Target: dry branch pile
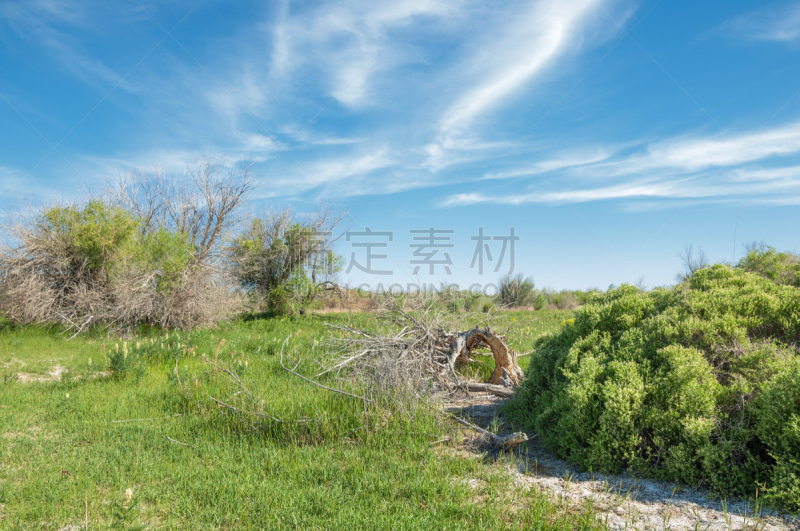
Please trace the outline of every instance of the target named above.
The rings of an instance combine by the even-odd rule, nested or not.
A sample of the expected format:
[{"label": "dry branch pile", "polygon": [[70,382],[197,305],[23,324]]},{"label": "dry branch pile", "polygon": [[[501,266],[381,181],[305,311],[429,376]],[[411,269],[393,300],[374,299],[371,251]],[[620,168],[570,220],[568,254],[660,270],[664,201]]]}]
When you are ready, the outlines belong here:
[{"label": "dry branch pile", "polygon": [[[523,374],[517,362],[517,354],[508,346],[504,336],[491,331],[488,319],[485,328],[475,327],[463,332],[452,331],[466,328],[468,319],[475,316],[468,314],[455,314],[442,310],[435,300],[413,300],[397,297],[388,297],[382,305],[374,309],[375,327],[369,329],[327,324],[332,329],[345,332],[344,337],[331,337],[327,366],[319,375],[332,372],[339,374],[353,373],[367,378],[378,389],[391,389],[405,387],[428,393],[443,389],[450,391],[457,389],[492,392],[501,396],[511,396],[510,388],[518,384]],[[464,383],[455,372],[455,363],[469,363],[472,352],[482,348],[489,349],[494,357],[496,368],[488,383]]]}]

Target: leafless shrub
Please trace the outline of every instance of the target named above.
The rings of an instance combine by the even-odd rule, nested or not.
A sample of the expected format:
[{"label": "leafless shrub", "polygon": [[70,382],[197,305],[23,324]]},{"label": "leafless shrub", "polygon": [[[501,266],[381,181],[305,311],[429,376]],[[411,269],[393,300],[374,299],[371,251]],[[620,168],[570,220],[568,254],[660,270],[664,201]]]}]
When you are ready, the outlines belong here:
[{"label": "leafless shrub", "polygon": [[746,242],[743,246],[747,254],[748,254],[754,251],[765,251],[769,249],[769,246],[763,241],[757,241],[755,240],[750,242]]},{"label": "leafless shrub", "polygon": [[179,176],[161,169],[143,170],[133,170],[120,176],[107,187],[101,198],[124,209],[142,221],[144,232],[153,232],[160,228],[186,235],[196,248],[195,262],[217,266],[222,257],[222,239],[242,221],[237,215],[243,202],[247,199],[254,186],[248,166],[227,168],[220,162],[216,162],[208,157],[196,161]]},{"label": "leafless shrub", "polygon": [[678,255],[682,262],[684,267],[684,272],[678,275],[677,280],[682,281],[688,279],[697,271],[709,265],[707,257],[703,249],[699,248],[696,252],[691,244],[686,246],[683,252]]}]

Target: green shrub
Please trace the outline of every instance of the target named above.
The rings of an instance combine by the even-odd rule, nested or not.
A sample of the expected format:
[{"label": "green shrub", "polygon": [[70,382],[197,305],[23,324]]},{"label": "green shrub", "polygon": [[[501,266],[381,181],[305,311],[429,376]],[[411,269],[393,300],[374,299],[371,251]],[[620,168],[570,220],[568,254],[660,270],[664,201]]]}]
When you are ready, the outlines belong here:
[{"label": "green shrub", "polygon": [[566,290],[553,295],[552,300],[552,304],[558,309],[572,309],[577,306],[577,302],[571,291],[566,291]]},{"label": "green shrub", "polygon": [[465,309],[465,300],[460,297],[456,297],[449,301],[447,304],[448,311],[455,313],[459,313]]},{"label": "green shrub", "polygon": [[98,274],[107,275],[118,262],[135,248],[139,225],[138,221],[120,208],[112,207],[100,201],[91,201],[82,208],[72,206],[62,207],[58,206],[46,209],[36,222],[43,236],[48,235],[58,241],[60,254],[76,269],[85,269]]},{"label": "green shrub", "polygon": [[792,285],[796,287],[800,287],[800,256],[792,253],[780,252],[771,247],[764,246],[762,248],[752,250],[737,264],[737,268],[756,273],[777,283]]},{"label": "green shrub", "polygon": [[548,301],[547,297],[542,294],[541,292],[537,292],[533,300],[533,306],[535,310],[541,310],[547,307]]},{"label": "green shrub", "polygon": [[187,235],[177,232],[170,232],[162,227],[151,233],[146,233],[141,236],[139,245],[133,255],[135,262],[147,270],[157,272],[155,287],[159,293],[168,294],[179,288],[184,275],[192,260],[192,256],[195,251]]},{"label": "green shrub", "polygon": [[535,286],[533,279],[531,277],[525,278],[521,273],[513,277],[507,275],[501,278],[499,284],[499,293],[498,295],[500,303],[507,306],[523,306],[532,304],[535,294],[534,290]]},{"label": "green shrub", "polygon": [[646,292],[629,285],[610,290],[575,312],[574,322],[539,340],[526,372],[527,378],[506,410],[512,418],[539,432],[544,443],[562,457],[594,470],[618,471],[626,467],[651,476],[709,487],[721,495],[754,495],[757,484],[766,485],[766,497],[776,505],[798,512],[800,496],[800,357],[794,347],[800,336],[800,290],[759,275],[719,264],[699,270],[677,287]]},{"label": "green shrub", "polygon": [[145,362],[139,349],[133,349],[129,347],[127,342],[123,342],[122,346],[115,344],[113,349],[107,353],[107,368],[110,373],[111,378],[115,380],[122,380],[130,376],[137,378],[144,374],[146,369]]},{"label": "green shrub", "polygon": [[463,295],[463,306],[465,311],[471,312],[476,311],[482,304],[483,297],[481,293],[471,293],[467,291]]},{"label": "green shrub", "polygon": [[310,304],[315,295],[321,292],[316,289],[318,283],[332,282],[344,265],[344,259],[326,247],[327,239],[338,220],[329,220],[325,209],[313,219],[299,220],[288,210],[277,213],[268,213],[262,218],[254,218],[246,229],[229,243],[227,250],[231,273],[242,290],[252,295],[254,300],[265,300],[269,310],[277,314],[291,313],[301,306]]},{"label": "green shrub", "polygon": [[281,315],[286,315],[291,314],[300,309],[304,304],[304,302],[310,300],[315,289],[317,288],[302,269],[296,269],[287,280],[273,288],[268,292],[267,299],[270,310],[276,314]]},{"label": "green shrub", "polygon": [[760,439],[772,441],[770,456],[776,460],[771,484],[767,485],[766,498],[795,512],[800,513],[800,359],[794,358],[771,380],[765,384],[761,394],[756,401],[755,408],[757,412],[756,431]]}]

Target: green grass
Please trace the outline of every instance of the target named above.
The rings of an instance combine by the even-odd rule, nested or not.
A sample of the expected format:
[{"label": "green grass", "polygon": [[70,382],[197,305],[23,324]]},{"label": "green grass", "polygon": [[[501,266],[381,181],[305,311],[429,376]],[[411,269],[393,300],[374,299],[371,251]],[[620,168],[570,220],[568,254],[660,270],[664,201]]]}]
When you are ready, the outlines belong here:
[{"label": "green grass", "polygon": [[[287,354],[302,373],[314,375],[321,344],[329,334],[317,316],[313,319],[244,319],[217,329],[167,334],[144,330],[128,342],[98,335],[67,340],[54,331],[0,324],[0,527],[7,529],[61,529],[68,525],[98,529],[422,529],[594,529],[592,512],[562,515],[558,507],[538,492],[510,491],[510,481],[498,465],[456,456],[429,443],[459,432],[426,409],[408,409],[390,404],[372,406],[316,388],[281,370],[278,361],[279,346],[288,335]],[[203,355],[235,369],[253,392],[265,399],[264,411],[285,421],[282,425],[266,421],[255,427],[212,403],[209,396],[253,409],[223,374],[200,360]],[[506,312],[498,319],[535,335],[557,328],[567,314],[563,312]],[[45,374],[57,363],[69,370],[59,382],[21,383],[12,376],[18,372]],[[129,351],[121,374],[99,375],[117,348]],[[481,478],[487,485],[476,492],[465,484],[470,478]],[[325,319],[342,322],[347,318],[339,313]],[[367,325],[367,316],[354,317]],[[516,348],[524,351],[527,338]]]}]

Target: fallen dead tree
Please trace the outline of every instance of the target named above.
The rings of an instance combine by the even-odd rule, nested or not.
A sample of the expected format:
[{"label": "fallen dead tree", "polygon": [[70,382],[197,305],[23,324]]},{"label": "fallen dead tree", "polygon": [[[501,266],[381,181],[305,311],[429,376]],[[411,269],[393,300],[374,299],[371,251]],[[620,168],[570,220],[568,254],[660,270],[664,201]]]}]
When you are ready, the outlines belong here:
[{"label": "fallen dead tree", "polygon": [[[382,388],[408,386],[416,390],[435,391],[440,388],[489,393],[504,397],[511,397],[511,388],[518,384],[524,375],[517,362],[517,353],[509,347],[505,336],[492,331],[489,322],[482,328],[477,326],[465,331],[457,331],[466,327],[470,314],[455,315],[440,309],[434,300],[422,300],[411,302],[390,296],[381,307],[374,309],[375,326],[368,328],[327,324],[330,328],[340,332],[339,337],[331,337],[329,354],[325,362],[327,366],[317,376],[332,372],[339,374],[352,373],[367,377],[375,385]],[[495,361],[495,369],[487,383],[463,382],[454,370],[457,363],[470,363],[470,356],[479,349],[489,349]]]}]

